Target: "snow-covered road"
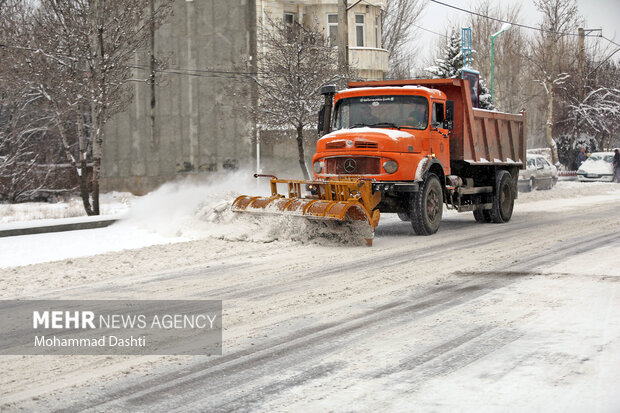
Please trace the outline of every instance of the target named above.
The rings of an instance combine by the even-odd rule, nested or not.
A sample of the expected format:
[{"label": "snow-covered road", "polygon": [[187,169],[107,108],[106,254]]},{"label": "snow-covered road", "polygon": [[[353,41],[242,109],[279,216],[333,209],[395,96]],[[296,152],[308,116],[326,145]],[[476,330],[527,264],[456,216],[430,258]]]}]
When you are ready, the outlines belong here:
[{"label": "snow-covered road", "polygon": [[[163,226],[172,243],[116,252],[102,246],[99,255],[0,269],[2,298],[123,299],[222,299],[224,304],[224,355],[211,357],[131,356],[3,356],[0,389],[1,410],[127,411],[479,411],[619,412],[620,400],[616,387],[620,380],[620,186],[566,183],[551,191],[521,195],[509,224],[477,224],[470,214],[446,213],[439,232],[431,237],[413,237],[411,227],[394,216],[383,216],[372,248],[320,239],[301,238],[288,228],[264,229],[255,221],[240,224],[218,211],[219,203],[196,203],[190,208],[203,224],[193,224],[191,233],[180,229],[189,222],[187,214]],[[150,216],[148,223],[159,236],[157,219]],[[87,231],[94,238],[98,231],[119,231],[113,228]]]}]

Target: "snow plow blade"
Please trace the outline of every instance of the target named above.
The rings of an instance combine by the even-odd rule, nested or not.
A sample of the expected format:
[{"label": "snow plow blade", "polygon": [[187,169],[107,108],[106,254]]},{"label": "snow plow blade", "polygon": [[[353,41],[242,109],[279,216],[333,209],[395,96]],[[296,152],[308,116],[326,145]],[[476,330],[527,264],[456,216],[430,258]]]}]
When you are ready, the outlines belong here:
[{"label": "snow plow blade", "polygon": [[[357,178],[321,181],[287,180],[281,179],[271,176],[271,189],[272,195],[267,197],[242,195],[236,198],[232,205],[232,211],[260,214],[275,214],[304,217],[308,219],[347,222],[367,222],[370,228],[370,237],[365,238],[368,245],[372,245],[372,236],[380,218],[379,210],[373,210],[380,200],[380,193],[372,193],[372,185],[370,181]],[[278,184],[287,185],[287,195],[279,194],[278,189]],[[302,188],[308,188],[313,195],[309,197],[303,197]],[[254,175],[258,177],[262,175]]]}]

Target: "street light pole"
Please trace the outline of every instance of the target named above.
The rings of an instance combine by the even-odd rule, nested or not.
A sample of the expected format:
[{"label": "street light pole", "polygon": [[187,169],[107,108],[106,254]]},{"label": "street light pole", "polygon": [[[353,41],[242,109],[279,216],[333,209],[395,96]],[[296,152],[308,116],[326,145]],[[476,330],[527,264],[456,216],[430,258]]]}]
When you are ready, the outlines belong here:
[{"label": "street light pole", "polygon": [[491,36],[491,101],[493,101],[493,94],[494,74],[494,41],[497,36],[507,30],[511,28],[511,24],[509,23],[504,23],[498,32],[497,32]]}]

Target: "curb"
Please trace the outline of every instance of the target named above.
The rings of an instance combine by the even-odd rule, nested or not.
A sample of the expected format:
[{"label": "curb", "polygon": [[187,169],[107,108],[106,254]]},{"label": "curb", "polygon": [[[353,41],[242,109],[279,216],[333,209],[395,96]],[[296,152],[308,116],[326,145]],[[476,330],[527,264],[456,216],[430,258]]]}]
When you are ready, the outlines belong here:
[{"label": "curb", "polygon": [[62,224],[54,224],[36,227],[18,228],[12,229],[0,230],[0,237],[6,237],[37,234],[68,231],[103,228],[111,225],[117,221],[117,219],[108,219],[104,220],[92,221]]}]

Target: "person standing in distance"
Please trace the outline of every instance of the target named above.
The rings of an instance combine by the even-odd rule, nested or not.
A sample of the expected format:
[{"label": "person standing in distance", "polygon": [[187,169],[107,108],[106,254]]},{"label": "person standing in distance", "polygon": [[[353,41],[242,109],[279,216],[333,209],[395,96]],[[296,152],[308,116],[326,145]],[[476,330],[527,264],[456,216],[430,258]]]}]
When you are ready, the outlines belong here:
[{"label": "person standing in distance", "polygon": [[577,160],[577,170],[587,158],[587,156],[585,152],[585,147],[582,147],[578,155]]},{"label": "person standing in distance", "polygon": [[620,149],[616,148],[615,151],[612,165],[613,165],[615,177],[617,183],[620,183]]}]

